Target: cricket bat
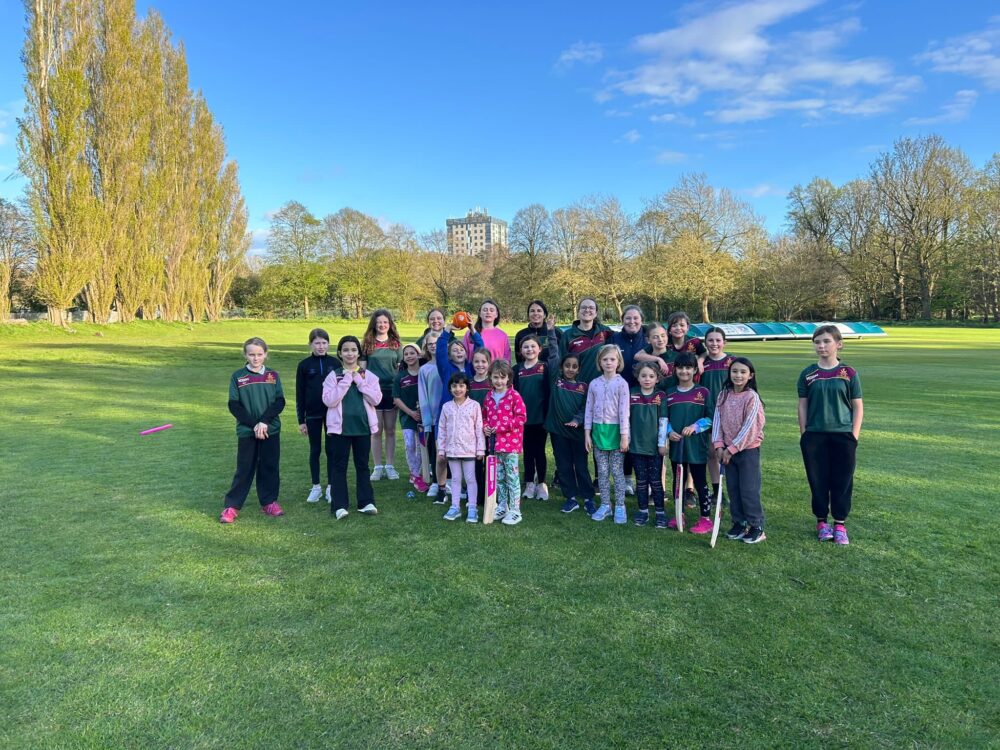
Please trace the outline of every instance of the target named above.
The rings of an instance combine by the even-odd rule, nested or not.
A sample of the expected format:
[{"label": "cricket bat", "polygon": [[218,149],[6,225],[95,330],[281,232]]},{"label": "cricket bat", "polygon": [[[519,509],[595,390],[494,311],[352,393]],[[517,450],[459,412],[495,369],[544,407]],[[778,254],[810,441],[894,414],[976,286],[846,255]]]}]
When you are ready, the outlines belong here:
[{"label": "cricket bat", "polygon": [[720,474],[719,481],[719,487],[716,499],[715,505],[712,536],[711,534],[710,548],[714,548],[717,541],[720,530],[722,516],[721,516],[723,488],[725,476],[725,467],[720,460],[719,470]]},{"label": "cricket bat", "polygon": [[487,454],[485,461],[485,479],[486,485],[483,524],[491,524],[494,520],[497,504],[497,458],[495,454],[495,434],[488,437]]},{"label": "cricket bat", "polygon": [[683,438],[678,443],[680,460],[677,465],[676,474],[675,503],[675,518],[678,532],[684,532],[684,442]]},{"label": "cricket bat", "polygon": [[421,428],[419,442],[420,446],[421,468],[421,475],[423,482],[429,484],[431,479],[429,452],[427,446],[427,433]]}]

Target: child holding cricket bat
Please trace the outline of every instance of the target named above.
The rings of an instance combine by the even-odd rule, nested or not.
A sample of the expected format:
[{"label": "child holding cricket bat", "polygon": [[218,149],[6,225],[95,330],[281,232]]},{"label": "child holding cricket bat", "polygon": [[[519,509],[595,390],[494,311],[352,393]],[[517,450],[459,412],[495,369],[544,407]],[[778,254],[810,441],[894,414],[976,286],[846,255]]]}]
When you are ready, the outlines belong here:
[{"label": "child holding cricket bat", "polygon": [[439,492],[436,465],[436,445],[435,432],[440,413],[441,381],[435,357],[440,333],[432,330],[425,334],[423,344],[423,358],[428,361],[420,367],[418,378],[418,400],[421,417],[421,429],[420,440],[428,454],[430,484],[427,491],[427,496],[435,500]]},{"label": "child holding cricket bat", "polygon": [[[693,351],[680,353],[674,361],[674,371],[678,384],[667,392],[667,416],[666,435],[660,435],[660,446],[664,453],[668,444],[675,480],[673,490],[675,498],[679,490],[676,484],[677,469],[681,464],[693,478],[698,500],[700,516],[698,522],[689,530],[695,534],[711,533],[713,525],[711,519],[711,500],[706,481],[706,466],[709,450],[708,431],[711,427],[715,407],[710,391],[706,388],[695,384],[694,379],[699,367],[697,355]],[[677,518],[668,521],[668,528],[677,528]]]},{"label": "child holding cricket bat", "polygon": [[236,420],[237,448],[236,470],[230,488],[225,497],[225,506],[220,516],[220,523],[230,524],[234,522],[246,499],[252,483],[256,477],[257,493],[262,512],[269,516],[280,516],[284,514],[277,500],[279,491],[280,425],[279,415],[286,405],[279,374],[265,366],[268,348],[263,338],[253,337],[244,342],[243,351],[246,362],[245,366],[234,372],[230,380],[228,408]]},{"label": "child holding cricket bat", "polygon": [[657,438],[661,428],[666,422],[666,393],[658,387],[660,371],[655,362],[637,362],[634,369],[637,383],[630,391],[630,438],[629,449],[636,478],[636,493],[638,509],[633,522],[637,526],[646,526],[649,521],[649,503],[652,498],[655,513],[654,527],[660,529],[667,528],[667,519],[664,506],[664,490],[662,481],[663,457],[659,454]]},{"label": "child holding cricket bat", "polygon": [[[708,353],[703,362],[703,370],[698,382],[709,390],[717,404],[721,392],[729,377],[729,368],[734,358],[724,351],[726,343],[726,334],[722,328],[713,326],[706,332],[704,342]],[[708,466],[709,478],[712,484],[712,492],[713,498],[718,493],[720,480],[718,459],[715,451],[710,452]]]},{"label": "child holding cricket bat", "polygon": [[523,398],[512,388],[513,370],[507,360],[497,359],[490,365],[490,376],[493,388],[483,405],[483,416],[484,432],[487,437],[495,437],[495,452],[497,460],[497,508],[494,518],[506,525],[515,525],[521,522],[520,481],[518,473],[518,456],[523,449],[523,433],[527,415]]},{"label": "child holding cricket bat", "polygon": [[594,489],[589,470],[583,430],[588,385],[577,380],[580,369],[580,360],[576,354],[570,353],[560,356],[559,342],[554,333],[554,317],[550,316],[548,323],[550,332],[547,338],[549,370],[553,377],[545,426],[550,436],[561,489],[566,500],[561,509],[562,513],[570,513],[578,509],[582,500],[587,515],[591,515],[598,509],[593,501]]},{"label": "child holding cricket bat", "polygon": [[[812,497],[812,509],[817,521],[817,536],[820,541],[832,540],[839,545],[849,545],[846,522],[851,506],[857,446],[863,419],[862,389],[857,371],[841,362],[838,355],[843,345],[841,331],[834,325],[823,325],[814,330],[812,339],[819,362],[804,369],[798,378],[798,419],[801,437],[800,445]],[[830,529],[828,518],[832,512],[835,527]]]},{"label": "child holding cricket bat", "polygon": [[394,403],[400,414],[400,424],[402,429],[410,482],[418,492],[426,493],[430,486],[424,482],[422,477],[421,454],[419,440],[419,430],[421,422],[421,415],[419,410],[418,387],[421,352],[415,344],[405,344],[402,349],[403,368],[395,376],[392,390]]},{"label": "child holding cricket bat", "polygon": [[764,436],[763,430],[765,422],[764,405],[758,394],[756,375],[752,362],[744,357],[732,357],[728,377],[719,394],[712,425],[712,442],[718,461],[724,469],[733,525],[726,538],[752,544],[764,541],[764,513],[761,503],[761,490],[760,445]]},{"label": "child holding cricket bat", "polygon": [[593,521],[603,521],[612,512],[610,483],[613,477],[616,497],[614,512],[614,523],[626,524],[624,463],[623,454],[628,449],[630,432],[629,393],[628,383],[620,374],[624,366],[624,360],[620,349],[615,344],[608,344],[601,347],[597,355],[597,363],[602,374],[589,383],[585,413],[585,445],[587,452],[595,455],[601,504],[591,516]]},{"label": "child holding cricket bat", "polygon": [[447,460],[451,474],[451,506],[443,518],[448,521],[457,520],[461,515],[460,503],[462,482],[464,477],[468,500],[467,523],[478,522],[477,499],[478,484],[475,474],[475,462],[483,460],[485,453],[485,440],[483,426],[482,407],[468,396],[469,379],[464,373],[456,372],[448,379],[452,399],[442,407],[438,428],[438,455]]}]

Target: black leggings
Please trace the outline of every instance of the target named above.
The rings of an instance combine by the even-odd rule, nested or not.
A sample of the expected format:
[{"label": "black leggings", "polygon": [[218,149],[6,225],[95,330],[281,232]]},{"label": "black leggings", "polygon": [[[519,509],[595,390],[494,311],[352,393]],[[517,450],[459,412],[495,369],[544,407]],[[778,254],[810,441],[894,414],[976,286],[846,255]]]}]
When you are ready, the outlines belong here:
[{"label": "black leggings", "polygon": [[[684,463],[685,472],[689,472],[693,479],[695,489],[698,495],[700,515],[703,517],[707,517],[711,515],[711,498],[709,490],[706,483],[706,464]],[[676,497],[677,491],[676,483],[678,462],[671,461],[673,476],[672,481],[673,497]]]},{"label": "black leggings", "polygon": [[[323,437],[326,433],[325,426],[325,419],[318,418],[314,419],[307,418],[306,423],[310,448],[309,457],[309,466],[313,485],[317,485],[321,483],[320,465],[319,460],[323,441]],[[325,450],[327,462],[327,480],[329,485],[332,465],[332,444],[328,434],[325,443]]]},{"label": "black leggings", "polygon": [[547,461],[545,449],[547,434],[543,424],[536,425],[525,425],[524,430],[523,448],[524,456],[524,477],[526,482],[544,483],[547,470]]}]

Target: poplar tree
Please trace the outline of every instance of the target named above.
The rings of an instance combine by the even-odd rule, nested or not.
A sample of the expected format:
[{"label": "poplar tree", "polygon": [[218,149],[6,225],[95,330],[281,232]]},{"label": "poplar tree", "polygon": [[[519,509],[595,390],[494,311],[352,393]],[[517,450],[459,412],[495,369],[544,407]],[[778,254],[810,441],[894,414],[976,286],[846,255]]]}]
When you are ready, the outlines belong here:
[{"label": "poplar tree", "polygon": [[26,195],[37,244],[35,294],[48,308],[51,323],[66,325],[66,311],[91,278],[100,259],[100,250],[95,241],[103,221],[94,192],[87,154],[89,130],[87,115],[91,104],[86,69],[92,44],[94,3],[87,0],[36,0],[26,3],[27,37],[21,54],[26,76],[24,116],[19,120],[18,148],[20,169],[27,179]]}]

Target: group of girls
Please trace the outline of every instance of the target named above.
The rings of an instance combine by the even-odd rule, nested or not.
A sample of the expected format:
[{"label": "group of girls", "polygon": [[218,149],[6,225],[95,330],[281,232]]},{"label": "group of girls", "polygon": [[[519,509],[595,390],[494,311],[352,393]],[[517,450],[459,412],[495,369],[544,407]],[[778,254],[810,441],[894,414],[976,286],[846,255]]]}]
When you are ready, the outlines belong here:
[{"label": "group of girls", "polygon": [[[677,520],[665,512],[664,457],[669,457],[674,495],[686,492],[677,482],[678,469],[691,478],[698,518],[689,528],[693,534],[710,533],[712,500],[724,471],[733,525],[726,536],[752,544],[765,540],[759,448],[763,439],[764,411],[751,361],[727,354],[725,331],[713,326],[703,339],[689,335],[690,322],[685,312],[672,313],[665,324],[644,325],[639,307],[627,306],[617,333],[599,322],[597,301],[584,297],[571,326],[561,332],[539,299],[528,305],[529,326],[516,334],[513,367],[508,335],[499,328],[500,308],[493,300],[483,301],[475,324],[459,338],[439,308],[427,314],[428,328],[415,344],[402,344],[389,310],[375,311],[362,338],[342,336],[332,357],[328,333],[318,328],[309,333],[311,355],[301,362],[296,373],[296,411],[300,433],[309,437],[312,486],[306,502],[319,502],[324,495],[318,463],[324,434],[328,477],[325,495],[337,520],[348,515],[347,465],[353,453],[358,511],[377,514],[372,482],[399,479],[394,463],[396,421],[399,412],[411,485],[448,508],[445,520],[461,519],[461,500],[466,500],[466,521],[477,523],[485,487],[483,458],[490,451],[498,457],[498,501],[495,519],[512,526],[522,521],[522,498],[548,499],[546,443],[550,435],[565,514],[583,507],[592,520],[627,524],[626,495],[636,495],[635,525],[675,529]],[[840,335],[835,326],[822,326],[813,337],[820,362],[804,370],[799,383],[802,450],[811,489],[818,537],[846,544],[851,481],[862,410],[857,372],[839,363]],[[266,343],[253,338],[243,346],[248,365],[232,375],[229,408],[237,420],[237,470],[221,521],[233,522],[256,474],[261,507],[267,515],[282,515],[277,500],[278,416],[285,403],[277,373],[265,367]],[[525,485],[522,493],[517,460],[523,452]],[[422,478],[423,461],[429,463],[430,483]],[[589,456],[596,467],[596,489],[591,477]],[[375,470],[368,472],[370,453],[375,455]],[[827,521],[832,508],[834,528]]]}]

